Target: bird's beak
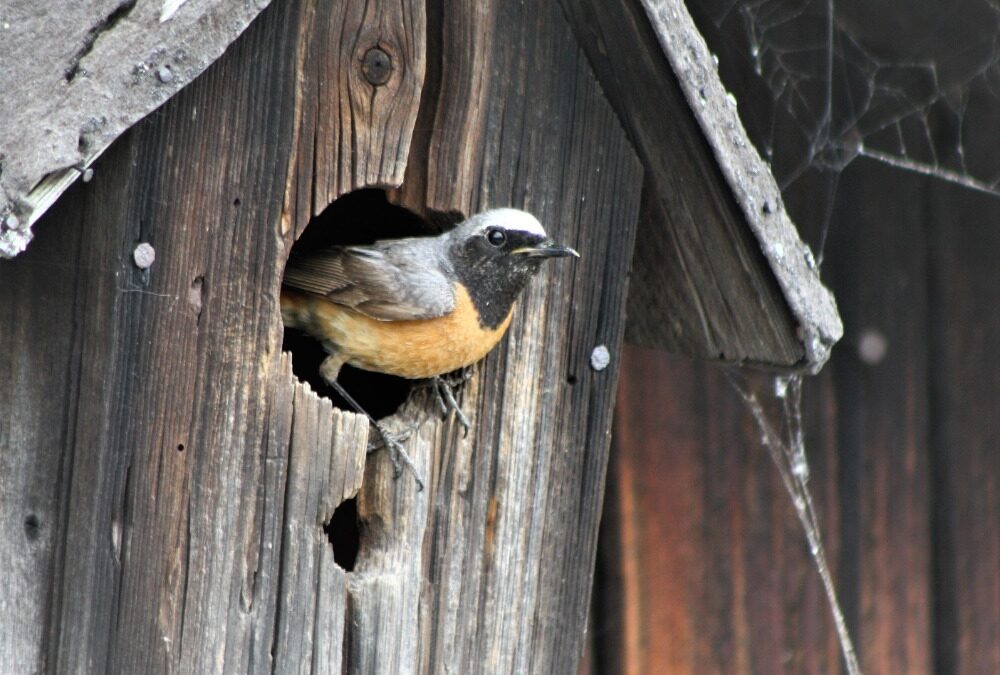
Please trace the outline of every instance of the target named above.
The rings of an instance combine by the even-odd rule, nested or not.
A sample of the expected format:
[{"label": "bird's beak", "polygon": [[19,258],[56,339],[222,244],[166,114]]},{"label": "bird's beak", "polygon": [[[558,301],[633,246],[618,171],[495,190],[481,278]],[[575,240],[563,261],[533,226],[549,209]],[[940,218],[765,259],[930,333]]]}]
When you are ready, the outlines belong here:
[{"label": "bird's beak", "polygon": [[530,258],[571,257],[579,258],[580,256],[578,252],[572,248],[557,244],[551,240],[543,242],[537,246],[531,246],[514,249],[510,254],[517,255],[524,255]]}]

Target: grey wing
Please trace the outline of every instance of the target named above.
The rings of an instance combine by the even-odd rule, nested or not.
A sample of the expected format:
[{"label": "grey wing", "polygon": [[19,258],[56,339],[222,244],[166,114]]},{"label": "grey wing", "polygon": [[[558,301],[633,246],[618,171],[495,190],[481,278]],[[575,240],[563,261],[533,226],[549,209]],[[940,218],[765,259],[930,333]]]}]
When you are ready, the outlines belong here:
[{"label": "grey wing", "polygon": [[292,256],[287,263],[283,284],[287,287],[322,296],[335,303],[350,307],[375,319],[390,320],[428,319],[445,315],[455,308],[454,286],[437,266],[434,258],[423,255],[422,247],[414,247],[412,251],[396,246],[376,246],[369,247],[342,247]]}]

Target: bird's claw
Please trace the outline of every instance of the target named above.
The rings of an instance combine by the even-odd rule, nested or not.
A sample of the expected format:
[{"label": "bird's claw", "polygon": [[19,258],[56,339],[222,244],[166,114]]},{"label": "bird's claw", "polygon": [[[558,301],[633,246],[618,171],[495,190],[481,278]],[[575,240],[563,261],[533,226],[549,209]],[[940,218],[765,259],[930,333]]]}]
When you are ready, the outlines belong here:
[{"label": "bird's claw", "polygon": [[463,437],[467,436],[472,424],[461,408],[454,395],[453,388],[462,385],[471,378],[471,369],[466,369],[456,378],[447,379],[442,376],[432,377],[433,387],[439,407],[444,417],[450,410],[454,410],[456,418],[463,428]]},{"label": "bird's claw", "polygon": [[408,469],[413,475],[416,482],[418,491],[423,491],[424,487],[423,479],[402,444],[406,440],[412,435],[412,428],[396,435],[376,424],[376,426],[380,439],[369,443],[366,453],[370,454],[384,448],[387,452],[393,468],[393,478],[398,479],[401,475],[404,468]]}]

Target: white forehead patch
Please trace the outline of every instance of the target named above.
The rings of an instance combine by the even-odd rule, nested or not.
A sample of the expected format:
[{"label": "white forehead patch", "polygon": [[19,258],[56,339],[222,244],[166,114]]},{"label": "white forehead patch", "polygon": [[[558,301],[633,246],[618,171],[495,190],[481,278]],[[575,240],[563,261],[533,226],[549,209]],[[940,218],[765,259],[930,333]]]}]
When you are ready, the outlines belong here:
[{"label": "white forehead patch", "polygon": [[547,236],[545,230],[537,219],[531,214],[521,210],[510,208],[502,208],[489,211],[483,214],[485,222],[483,227],[498,226],[510,231],[520,231],[543,237]]}]

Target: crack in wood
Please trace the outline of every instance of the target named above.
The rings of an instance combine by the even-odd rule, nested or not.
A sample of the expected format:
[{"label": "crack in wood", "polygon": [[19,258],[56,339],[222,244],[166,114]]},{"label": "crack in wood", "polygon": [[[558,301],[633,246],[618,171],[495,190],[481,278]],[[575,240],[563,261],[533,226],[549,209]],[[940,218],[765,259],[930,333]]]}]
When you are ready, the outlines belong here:
[{"label": "crack in wood", "polygon": [[138,0],[125,0],[102,20],[91,28],[84,37],[83,43],[71,59],[64,73],[64,79],[68,82],[72,82],[80,72],[81,61],[91,52],[98,38],[105,33],[112,30],[117,24],[129,14],[136,5]]}]

